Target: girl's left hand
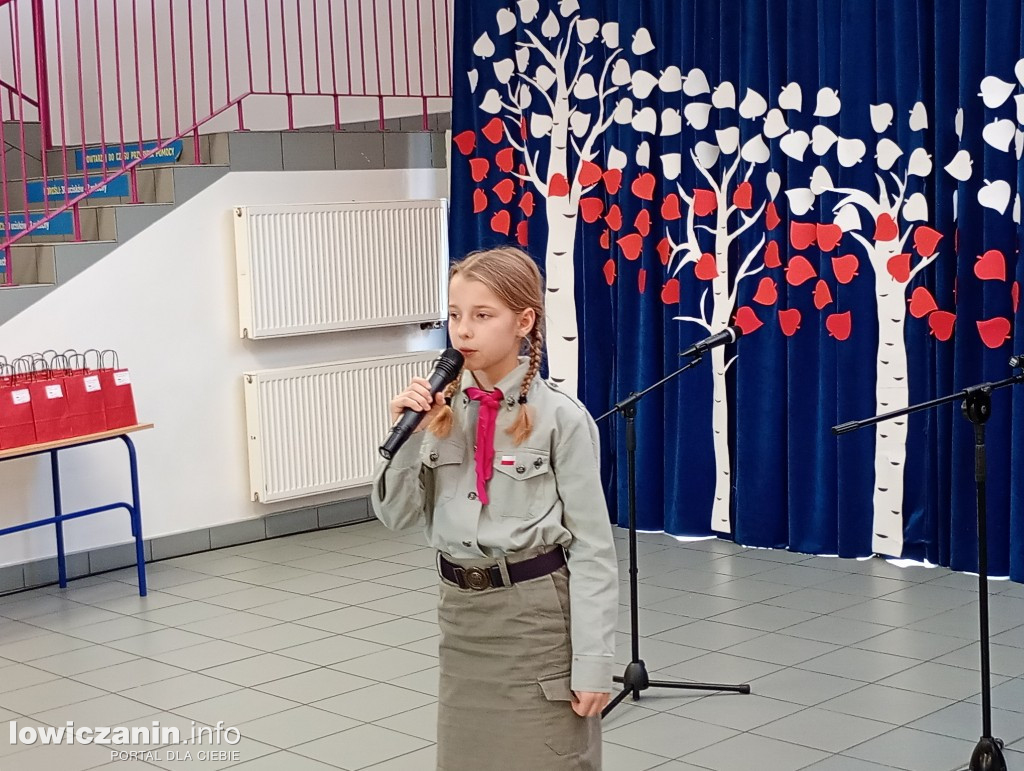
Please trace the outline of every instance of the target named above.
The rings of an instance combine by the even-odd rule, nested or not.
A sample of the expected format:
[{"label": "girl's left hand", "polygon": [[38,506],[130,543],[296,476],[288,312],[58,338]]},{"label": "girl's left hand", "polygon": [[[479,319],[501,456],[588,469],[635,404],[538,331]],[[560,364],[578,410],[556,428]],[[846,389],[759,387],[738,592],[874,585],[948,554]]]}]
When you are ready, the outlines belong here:
[{"label": "girl's left hand", "polygon": [[603,692],[579,692],[573,691],[573,697],[572,708],[576,714],[582,717],[598,716],[610,701],[610,694]]}]

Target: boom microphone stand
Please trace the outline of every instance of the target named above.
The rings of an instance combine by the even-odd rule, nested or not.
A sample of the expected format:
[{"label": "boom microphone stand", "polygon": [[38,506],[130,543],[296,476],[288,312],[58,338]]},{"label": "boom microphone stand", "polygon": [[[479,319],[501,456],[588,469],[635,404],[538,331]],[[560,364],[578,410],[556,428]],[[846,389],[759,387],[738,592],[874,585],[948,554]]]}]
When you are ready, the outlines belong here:
[{"label": "boom microphone stand", "polygon": [[860,421],[853,421],[833,427],[833,433],[838,435],[894,418],[960,400],[963,414],[974,425],[975,447],[975,476],[977,492],[978,552],[979,633],[982,698],[982,735],[972,754],[967,771],[1008,771],[1002,752],[1003,741],[992,736],[991,717],[991,697],[989,639],[986,486],[987,473],[985,441],[985,425],[992,412],[991,392],[1000,388],[1024,382],[1024,354],[1010,358],[1010,369],[1021,368],[1021,372],[1001,381],[968,387],[954,394]]},{"label": "boom microphone stand", "polygon": [[749,684],[734,685],[688,682],[651,681],[639,651],[636,528],[636,440],[635,419],[637,402],[648,393],[660,387],[670,380],[701,362],[704,350],[699,348],[691,354],[691,360],[678,370],[638,393],[634,392],[614,406],[612,410],[599,417],[597,421],[603,420],[615,413],[621,414],[625,420],[628,492],[629,567],[630,585],[630,610],[632,657],[622,677],[615,676],[614,681],[623,684],[623,689],[602,711],[602,718],[606,717],[628,694],[632,693],[634,701],[639,700],[641,692],[651,687],[716,691],[728,691],[748,694],[751,690]]}]

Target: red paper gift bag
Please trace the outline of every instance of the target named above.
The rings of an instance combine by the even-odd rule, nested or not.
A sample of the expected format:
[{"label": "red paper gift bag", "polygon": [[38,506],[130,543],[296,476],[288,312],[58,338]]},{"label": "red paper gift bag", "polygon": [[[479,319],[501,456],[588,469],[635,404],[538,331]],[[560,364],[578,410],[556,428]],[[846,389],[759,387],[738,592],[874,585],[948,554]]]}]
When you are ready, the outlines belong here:
[{"label": "red paper gift bag", "polygon": [[64,386],[68,401],[70,427],[73,437],[102,432],[108,429],[104,395],[100,375],[96,372],[83,370],[73,372],[63,378]]},{"label": "red paper gift bag", "polygon": [[29,382],[28,388],[31,395],[37,442],[48,442],[68,438],[74,435],[71,423],[69,403],[64,384],[64,378],[59,374],[53,376],[47,374],[37,374],[37,379]]},{"label": "red paper gift bag", "polygon": [[131,380],[127,369],[119,368],[116,357],[116,353],[112,351],[104,351],[103,356],[105,360],[108,353],[113,354],[113,367],[103,367],[98,371],[101,388],[103,394],[107,429],[136,425],[137,419]]},{"label": "red paper gift bag", "polygon": [[36,440],[34,417],[30,391],[25,383],[12,376],[0,377],[0,449],[9,449],[34,444]]}]

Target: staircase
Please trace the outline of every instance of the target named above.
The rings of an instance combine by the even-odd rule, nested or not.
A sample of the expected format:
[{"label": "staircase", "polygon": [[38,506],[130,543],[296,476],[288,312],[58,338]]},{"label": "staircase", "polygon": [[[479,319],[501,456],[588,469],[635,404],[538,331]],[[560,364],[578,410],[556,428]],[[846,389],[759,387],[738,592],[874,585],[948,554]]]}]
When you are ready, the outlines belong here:
[{"label": "staircase", "polygon": [[[47,230],[40,229],[10,245],[6,265],[12,272],[13,285],[0,287],[0,324],[4,323],[59,286],[66,283],[175,208],[230,172],[335,170],[340,169],[444,168],[446,161],[445,131],[451,126],[449,113],[427,115],[428,130],[424,132],[422,115],[385,120],[383,132],[378,122],[343,124],[340,131],[325,127],[273,132],[238,131],[200,135],[198,155],[192,139],[185,139],[175,161],[147,164],[136,169],[137,202],[129,194],[126,174],[101,193],[82,200],[79,211],[79,238],[72,232],[70,211],[52,219]],[[7,210],[19,219],[45,211],[42,200],[24,201],[25,180],[47,187],[42,176],[42,152],[38,123],[3,123],[3,148],[7,164]],[[63,185],[65,163],[70,178],[82,176],[78,164],[81,149],[47,150],[48,185]],[[51,200],[51,209],[64,201],[63,193]],[[345,191],[339,190],[338,200],[346,199]]]}]

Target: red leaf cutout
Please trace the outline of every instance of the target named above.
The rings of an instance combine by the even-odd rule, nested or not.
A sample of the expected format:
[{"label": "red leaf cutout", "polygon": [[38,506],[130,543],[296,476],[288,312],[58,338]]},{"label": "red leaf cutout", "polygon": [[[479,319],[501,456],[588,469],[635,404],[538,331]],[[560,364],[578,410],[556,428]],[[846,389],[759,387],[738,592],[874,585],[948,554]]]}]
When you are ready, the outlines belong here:
[{"label": "red leaf cutout", "polygon": [[669,239],[666,237],[660,240],[657,245],[656,250],[662,265],[667,266],[670,254],[670,244]]},{"label": "red leaf cutout", "polygon": [[622,217],[620,208],[617,204],[613,204],[609,209],[607,214],[605,216],[605,221],[612,230],[617,232],[622,228]]},{"label": "red leaf cutout", "polygon": [[841,284],[849,284],[858,273],[859,267],[859,260],[855,254],[847,254],[832,259],[833,272],[837,280]]},{"label": "red leaf cutout", "polygon": [[829,285],[822,279],[817,282],[813,295],[814,304],[819,311],[823,309],[828,305],[833,302],[833,297]]},{"label": "red leaf cutout", "polygon": [[935,311],[929,316],[928,320],[931,333],[940,341],[948,341],[952,336],[956,319],[955,314],[945,311]]},{"label": "red leaf cutout", "polygon": [[641,235],[645,237],[649,235],[651,223],[650,211],[643,209],[638,214],[634,222],[634,226]]},{"label": "red leaf cutout", "polygon": [[605,228],[602,233],[599,239],[599,243],[602,248],[606,250],[610,250],[610,229]]},{"label": "red leaf cutout", "polygon": [[780,327],[783,333],[788,337],[794,335],[799,328],[802,320],[801,312],[797,309],[788,309],[778,311],[778,318]]},{"label": "red leaf cutout", "polygon": [[733,194],[733,204],[739,209],[744,210],[748,210],[752,208],[753,185],[748,181],[744,181],[738,185]]},{"label": "red leaf cutout", "polygon": [[884,212],[878,216],[876,223],[876,229],[872,239],[877,242],[895,240],[899,235],[899,230],[891,215]]},{"label": "red leaf cutout", "polygon": [[480,132],[493,144],[497,144],[502,140],[504,133],[503,122],[501,118],[496,116],[491,119],[483,128]]},{"label": "red leaf cutout", "polygon": [[651,172],[646,172],[639,175],[631,184],[631,192],[639,198],[649,201],[653,200],[653,193],[656,182],[655,176]]},{"label": "red leaf cutout", "polygon": [[517,241],[521,246],[526,247],[528,244],[528,220],[522,220],[517,224],[516,233]]},{"label": "red leaf cutout", "polygon": [[974,268],[975,275],[980,279],[985,280],[1006,280],[1007,271],[1006,268],[1006,260],[1002,252],[996,249],[992,249],[979,256]]},{"label": "red leaf cutout", "polygon": [[661,291],[661,300],[665,305],[678,304],[680,296],[680,287],[678,279],[672,277],[664,286]]},{"label": "red leaf cutout", "polygon": [[478,188],[473,191],[473,213],[477,214],[487,209],[488,203],[486,192],[483,190]]},{"label": "red leaf cutout", "polygon": [[702,189],[695,189],[694,194],[693,203],[694,211],[697,216],[705,216],[715,211],[717,207],[717,198],[715,194],[712,190]]},{"label": "red leaf cutout", "polygon": [[663,220],[668,221],[676,220],[681,218],[680,201],[679,196],[675,193],[670,193],[665,198],[661,207],[661,216]]},{"label": "red leaf cutout", "polygon": [[476,134],[471,130],[466,130],[453,137],[453,142],[457,147],[460,152],[464,155],[469,155],[475,149],[476,141]]},{"label": "red leaf cutout", "polygon": [[852,319],[852,315],[850,311],[843,313],[830,314],[826,319],[826,328],[829,332],[831,336],[840,341],[844,341],[848,339],[851,333]]},{"label": "red leaf cutout", "polygon": [[790,222],[790,242],[794,249],[800,250],[804,250],[816,242],[817,234],[816,227],[814,223],[794,222]]},{"label": "red leaf cutout", "polygon": [[522,196],[519,203],[519,207],[524,213],[528,217],[532,216],[534,209],[534,196],[532,191],[527,191]]},{"label": "red leaf cutout", "polygon": [[490,162],[485,158],[474,158],[469,161],[472,179],[476,182],[481,182],[488,174],[490,166]]},{"label": "red leaf cutout", "polygon": [[842,239],[843,231],[839,225],[833,223],[831,224],[817,224],[816,229],[816,236],[818,244],[821,250],[826,252],[834,250],[838,245]]},{"label": "red leaf cutout", "polygon": [[780,224],[781,220],[777,212],[776,206],[774,202],[769,202],[766,207],[765,220],[766,228],[769,230],[773,230]]},{"label": "red leaf cutout", "polygon": [[977,324],[978,330],[984,344],[991,349],[995,349],[1001,347],[1010,336],[1011,328],[1011,323],[1007,318],[998,317],[993,319],[978,321]]},{"label": "red leaf cutout", "polygon": [[508,147],[498,151],[495,156],[495,164],[503,173],[510,173],[514,164],[514,148]]},{"label": "red leaf cutout", "polygon": [[696,277],[701,280],[712,280],[718,277],[719,273],[717,263],[714,255],[710,253],[704,252],[693,268]]},{"label": "red leaf cutout", "polygon": [[1015,315],[1018,312],[1020,300],[1020,284],[1016,280],[1011,287],[1011,297],[1013,305],[1013,311]]},{"label": "red leaf cutout", "polygon": [[894,279],[900,283],[908,283],[910,276],[910,259],[911,255],[908,253],[902,253],[894,256],[887,261],[887,270]]},{"label": "red leaf cutout", "polygon": [[915,318],[922,318],[939,309],[933,295],[926,287],[921,286],[914,289],[909,302],[909,312]]},{"label": "red leaf cutout", "polygon": [[603,272],[606,283],[610,286],[614,283],[616,276],[616,265],[614,259],[608,259],[603,266]]},{"label": "red leaf cutout", "polygon": [[500,210],[493,215],[490,221],[490,227],[496,232],[508,235],[510,230],[511,222],[510,213],[506,210]]},{"label": "red leaf cutout", "polygon": [[646,269],[640,269],[638,276],[638,289],[640,294],[644,294],[646,287],[647,273]]},{"label": "red leaf cutout", "polygon": [[565,176],[560,173],[554,173],[549,181],[548,188],[548,197],[563,197],[568,195],[570,191],[569,185]]},{"label": "red leaf cutout", "polygon": [[914,232],[914,243],[915,249],[921,257],[926,258],[933,255],[939,242],[943,237],[941,233],[927,226],[918,226]]},{"label": "red leaf cutout", "polygon": [[579,181],[582,186],[589,186],[595,184],[601,180],[602,174],[601,168],[596,164],[590,161],[584,161],[579,173]]},{"label": "red leaf cutout", "polygon": [[786,272],[786,281],[792,286],[798,286],[818,276],[815,269],[807,259],[801,255],[796,255],[790,259]]},{"label": "red leaf cutout", "polygon": [[766,306],[772,305],[777,301],[778,297],[777,285],[775,280],[769,277],[765,277],[760,280],[757,290],[753,298],[753,301]]},{"label": "red leaf cutout", "polygon": [[745,335],[749,335],[761,327],[763,323],[758,317],[753,309],[748,306],[743,306],[738,308],[733,320],[735,325],[740,327]]},{"label": "red leaf cutout", "polygon": [[638,259],[642,250],[643,242],[643,237],[637,233],[632,233],[618,239],[617,244],[622,250],[625,257],[631,261]]},{"label": "red leaf cutout", "polygon": [[620,189],[622,181],[622,172],[618,169],[609,169],[602,174],[602,179],[609,195],[615,195]]},{"label": "red leaf cutout", "polygon": [[595,222],[602,216],[604,207],[603,199],[596,197],[585,197],[580,200],[580,208],[583,219],[586,223],[591,223]]},{"label": "red leaf cutout", "polygon": [[515,189],[514,181],[510,178],[505,178],[495,185],[492,189],[502,203],[506,204],[510,203],[514,195]]},{"label": "red leaf cutout", "polygon": [[765,250],[764,264],[769,269],[781,267],[781,262],[778,243],[773,240],[767,243]]}]

